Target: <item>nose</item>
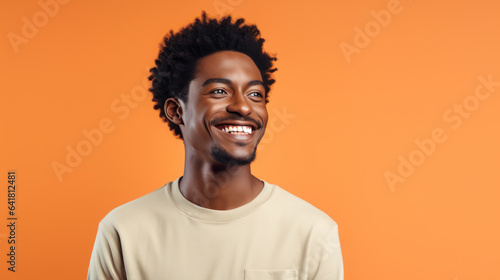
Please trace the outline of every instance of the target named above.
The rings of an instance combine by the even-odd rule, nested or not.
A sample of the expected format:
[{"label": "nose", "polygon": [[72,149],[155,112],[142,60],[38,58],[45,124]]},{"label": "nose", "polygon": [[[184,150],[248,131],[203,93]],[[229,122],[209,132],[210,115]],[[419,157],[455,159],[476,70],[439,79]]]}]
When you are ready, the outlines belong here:
[{"label": "nose", "polygon": [[249,105],[249,101],[244,94],[238,91],[234,93],[232,97],[230,98],[230,102],[227,106],[227,111],[229,112],[238,114],[242,116],[246,116],[250,114],[253,110],[250,104]]}]

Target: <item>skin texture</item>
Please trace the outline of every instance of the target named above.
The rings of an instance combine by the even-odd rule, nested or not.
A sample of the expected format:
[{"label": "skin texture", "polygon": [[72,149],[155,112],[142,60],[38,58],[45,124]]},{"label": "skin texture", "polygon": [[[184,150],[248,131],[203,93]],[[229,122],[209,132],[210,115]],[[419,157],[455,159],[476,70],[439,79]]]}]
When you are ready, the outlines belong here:
[{"label": "skin texture", "polygon": [[[165,111],[167,116],[171,121],[179,126],[182,132],[185,150],[185,160],[184,173],[179,183],[182,194],[190,201],[200,206],[216,210],[226,210],[236,208],[249,202],[255,198],[263,188],[263,182],[251,174],[250,163],[255,156],[255,151],[257,146],[264,134],[268,119],[268,115],[264,96],[265,92],[260,71],[250,57],[242,53],[231,51],[220,51],[199,59],[193,80],[190,82],[187,102],[174,98],[169,98],[165,103]],[[250,125],[254,128],[251,135],[240,135],[230,134],[219,129],[220,124]]]}]

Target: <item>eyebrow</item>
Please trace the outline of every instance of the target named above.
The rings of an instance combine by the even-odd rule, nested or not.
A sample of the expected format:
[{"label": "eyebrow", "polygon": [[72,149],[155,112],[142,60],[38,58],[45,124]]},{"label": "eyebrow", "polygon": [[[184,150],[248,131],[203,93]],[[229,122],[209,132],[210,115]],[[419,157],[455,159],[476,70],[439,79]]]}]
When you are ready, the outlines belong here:
[{"label": "eyebrow", "polygon": [[[224,78],[212,78],[207,80],[201,85],[201,89],[202,88],[209,84],[214,83],[220,83],[230,85],[232,84],[231,80]],[[252,80],[247,83],[247,86],[260,85],[264,87],[264,85],[262,81],[256,80]]]}]

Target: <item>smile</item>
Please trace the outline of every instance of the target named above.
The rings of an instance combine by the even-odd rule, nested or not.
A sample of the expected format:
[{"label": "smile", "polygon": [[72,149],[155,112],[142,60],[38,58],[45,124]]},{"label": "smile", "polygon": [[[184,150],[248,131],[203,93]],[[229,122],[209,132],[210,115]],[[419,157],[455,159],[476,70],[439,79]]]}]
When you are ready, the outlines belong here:
[{"label": "smile", "polygon": [[215,127],[224,132],[232,134],[251,135],[254,131],[253,127],[252,126],[248,126],[228,125],[219,125]]}]

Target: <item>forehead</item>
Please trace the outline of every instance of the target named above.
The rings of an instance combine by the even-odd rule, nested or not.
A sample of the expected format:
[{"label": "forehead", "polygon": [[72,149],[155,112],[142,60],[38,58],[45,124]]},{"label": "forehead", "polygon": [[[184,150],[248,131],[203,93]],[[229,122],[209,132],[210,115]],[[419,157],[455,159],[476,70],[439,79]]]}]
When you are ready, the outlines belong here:
[{"label": "forehead", "polygon": [[200,78],[245,78],[253,80],[258,80],[262,81],[262,77],[258,68],[252,59],[248,55],[234,51],[220,51],[201,58],[198,61],[194,77],[195,79]]}]

